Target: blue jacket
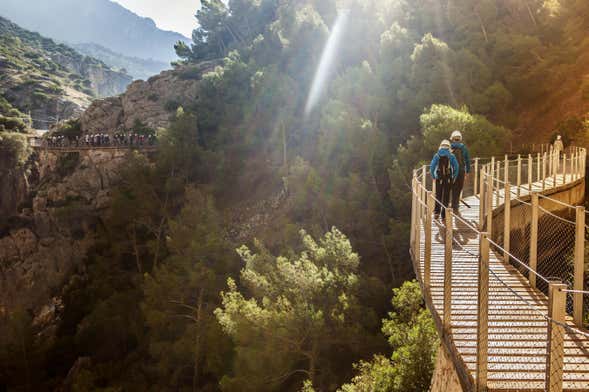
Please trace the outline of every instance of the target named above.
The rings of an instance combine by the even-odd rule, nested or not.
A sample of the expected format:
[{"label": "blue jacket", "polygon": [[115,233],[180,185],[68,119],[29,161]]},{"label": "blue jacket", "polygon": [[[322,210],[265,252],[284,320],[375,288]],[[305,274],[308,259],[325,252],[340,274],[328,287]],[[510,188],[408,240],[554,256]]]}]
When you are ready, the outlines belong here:
[{"label": "blue jacket", "polygon": [[452,180],[456,180],[458,176],[459,172],[459,166],[458,162],[456,158],[449,149],[440,149],[434,156],[431,162],[430,167],[430,172],[433,178],[437,180],[437,174],[438,164],[441,156],[448,156],[450,163],[452,175]]},{"label": "blue jacket", "polygon": [[461,142],[452,142],[451,146],[453,150],[454,149],[460,148],[462,151],[462,153],[465,165],[465,171],[466,173],[470,173],[471,166],[471,162],[469,152],[466,146]]}]

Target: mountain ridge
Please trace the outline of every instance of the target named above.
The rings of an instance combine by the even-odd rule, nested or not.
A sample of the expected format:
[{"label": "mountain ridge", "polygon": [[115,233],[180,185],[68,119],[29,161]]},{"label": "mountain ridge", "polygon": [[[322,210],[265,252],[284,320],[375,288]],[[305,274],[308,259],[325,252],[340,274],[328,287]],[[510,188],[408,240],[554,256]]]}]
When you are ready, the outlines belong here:
[{"label": "mountain ridge", "polygon": [[[33,118],[33,126],[44,129],[50,122],[79,114],[96,97],[103,97],[120,94],[132,80],[128,74],[115,71],[99,60],[81,54],[69,47],[22,28],[9,20],[0,17],[0,95],[4,100],[2,116],[24,118],[15,111],[11,112],[14,107],[22,113],[29,113]],[[7,126],[8,130],[16,128],[23,130],[21,124],[17,126]]]},{"label": "mountain ridge", "polygon": [[[125,56],[138,57],[147,60],[151,59],[162,62],[170,62],[177,59],[173,46],[178,41],[189,41],[189,39],[179,33],[159,29],[151,18],[141,17],[117,3],[107,0],[89,0],[82,2],[71,0],[38,1],[28,0],[3,0],[0,4],[0,15],[7,17],[25,28],[36,31],[53,39],[73,44],[91,43],[100,45]],[[59,20],[50,16],[53,15],[60,15]]]}]

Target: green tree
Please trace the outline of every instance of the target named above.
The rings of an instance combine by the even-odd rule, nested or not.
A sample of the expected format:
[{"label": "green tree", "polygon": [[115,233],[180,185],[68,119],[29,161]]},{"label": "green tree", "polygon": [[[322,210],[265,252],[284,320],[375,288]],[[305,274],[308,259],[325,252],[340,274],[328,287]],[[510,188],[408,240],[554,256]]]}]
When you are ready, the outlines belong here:
[{"label": "green tree", "polygon": [[234,280],[228,279],[228,290],[222,293],[222,305],[215,313],[225,332],[231,336],[236,346],[236,354],[233,376],[227,376],[222,383],[224,390],[279,390],[294,383],[300,386],[306,377],[322,389],[327,387],[333,365],[327,358],[336,350],[340,355],[349,351],[354,341],[361,338],[360,319],[361,315],[357,300],[359,256],[353,251],[349,240],[335,228],[317,242],[302,230],[301,235],[304,247],[302,252],[285,257],[275,257],[258,244],[259,254],[254,254],[245,246],[238,251],[246,265],[240,274],[243,288],[239,288]]},{"label": "green tree", "polygon": [[472,156],[480,156],[501,155],[509,145],[510,139],[510,132],[506,129],[500,126],[494,125],[483,116],[470,113],[466,107],[460,109],[456,109],[448,106],[435,104],[428,109],[420,116],[420,121],[423,134],[426,157],[430,157],[438,148],[440,142],[444,139],[448,139],[453,130],[459,130],[462,132],[464,141],[468,146]]},{"label": "green tree", "polygon": [[221,225],[221,219],[213,204],[211,196],[190,187],[186,193],[186,203],[179,215],[170,222],[167,244],[170,254],[164,261],[149,274],[145,274],[144,293],[145,297],[142,307],[148,329],[149,351],[155,362],[156,377],[161,388],[181,389],[186,385],[192,385],[192,391],[214,390],[224,371],[231,347],[229,339],[224,335],[212,312],[220,303],[218,294],[224,284],[226,275],[232,272],[234,256]]}]

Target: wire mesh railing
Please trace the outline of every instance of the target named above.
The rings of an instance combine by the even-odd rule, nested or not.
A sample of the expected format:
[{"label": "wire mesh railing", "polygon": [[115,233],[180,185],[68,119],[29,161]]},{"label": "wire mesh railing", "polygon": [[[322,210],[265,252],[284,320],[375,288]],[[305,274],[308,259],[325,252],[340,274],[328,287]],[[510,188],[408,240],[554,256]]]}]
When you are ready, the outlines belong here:
[{"label": "wire mesh railing", "polygon": [[[452,265],[459,262],[451,260],[453,252],[478,267],[476,332],[476,361],[474,382],[480,385],[490,383],[500,389],[501,385],[516,389],[581,390],[589,385],[589,336],[578,319],[589,307],[589,294],[582,267],[579,272],[579,258],[583,259],[585,248],[585,210],[554,197],[559,188],[585,179],[585,149],[572,148],[562,155],[544,146],[534,154],[500,159],[476,160],[465,184],[463,197],[478,210],[478,219],[456,215],[448,207],[446,220],[433,224],[432,219],[433,207],[436,203],[433,183],[425,167],[416,172],[413,181],[413,202],[411,248],[417,274],[427,296],[440,307],[434,310],[442,319],[444,334],[455,327],[452,321],[455,311],[452,301],[461,300],[453,290]],[[501,381],[501,367],[509,368],[508,364],[488,363],[499,351],[494,337],[501,336],[501,325],[512,328],[519,323],[522,331],[532,331],[529,336],[521,341],[511,337],[505,349],[511,344],[519,351],[524,346],[538,358],[522,367],[532,371],[518,374],[528,384],[524,385],[514,381]],[[443,280],[438,277],[432,284],[432,274],[440,273],[438,265],[432,270],[432,254],[440,255],[432,250],[432,237],[439,244],[444,244]],[[520,273],[515,276],[497,264],[496,259],[509,264]],[[469,270],[468,264],[456,264],[460,271]],[[472,246],[475,239],[480,241],[477,248]],[[566,316],[573,315],[575,325]],[[514,320],[499,321],[508,316]],[[528,281],[524,287],[519,279]],[[436,287],[441,280],[444,288]],[[530,335],[536,339],[530,344]],[[458,335],[464,332],[458,328]]]}]

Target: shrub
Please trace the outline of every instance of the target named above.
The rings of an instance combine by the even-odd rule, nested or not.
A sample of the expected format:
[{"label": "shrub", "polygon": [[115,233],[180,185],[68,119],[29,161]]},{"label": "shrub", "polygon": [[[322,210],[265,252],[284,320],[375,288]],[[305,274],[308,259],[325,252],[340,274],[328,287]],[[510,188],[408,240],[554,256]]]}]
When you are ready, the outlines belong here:
[{"label": "shrub", "polygon": [[0,125],[4,127],[5,130],[22,132],[22,131],[26,130],[27,126],[25,122],[22,118],[14,117],[9,117],[1,115],[0,116]]},{"label": "shrub", "polygon": [[2,132],[0,135],[0,151],[3,151],[0,155],[0,163],[2,168],[8,168],[8,169],[24,165],[32,152],[32,150],[27,140],[26,136],[20,133],[6,132]]}]

